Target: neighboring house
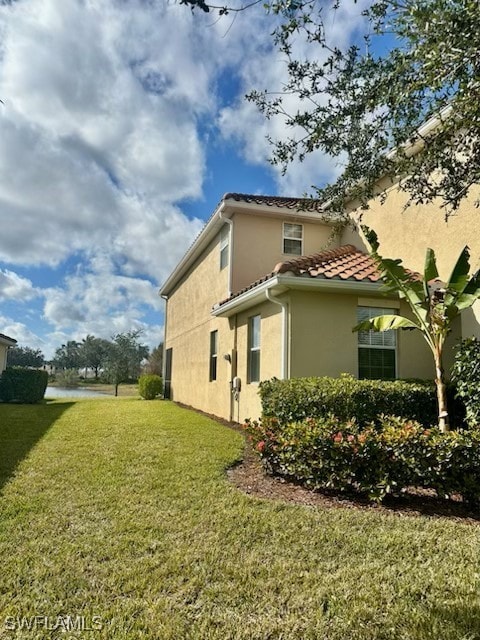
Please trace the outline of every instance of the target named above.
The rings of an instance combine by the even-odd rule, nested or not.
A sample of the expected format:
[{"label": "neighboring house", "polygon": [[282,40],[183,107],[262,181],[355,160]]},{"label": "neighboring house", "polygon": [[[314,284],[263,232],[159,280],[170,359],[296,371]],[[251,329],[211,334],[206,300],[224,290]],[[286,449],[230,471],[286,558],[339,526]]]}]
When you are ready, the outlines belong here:
[{"label": "neighboring house", "polygon": [[[352,333],[352,327],[362,318],[393,310],[408,315],[406,304],[397,298],[386,298],[380,290],[382,285],[372,260],[361,249],[364,241],[354,229],[338,230],[338,218],[324,214],[320,201],[236,194],[226,194],[198,237],[159,292],[166,299],[165,330],[165,394],[174,400],[224,418],[239,421],[260,416],[258,384],[263,379],[319,375],[337,376],[343,373],[372,378],[433,378],[432,357],[420,334],[414,332]],[[452,335],[452,341],[460,337],[459,322]]]},{"label": "neighboring house", "polygon": [[0,333],[0,373],[6,368],[7,364],[7,352],[9,348],[14,346],[18,342],[15,340],[5,335]]}]

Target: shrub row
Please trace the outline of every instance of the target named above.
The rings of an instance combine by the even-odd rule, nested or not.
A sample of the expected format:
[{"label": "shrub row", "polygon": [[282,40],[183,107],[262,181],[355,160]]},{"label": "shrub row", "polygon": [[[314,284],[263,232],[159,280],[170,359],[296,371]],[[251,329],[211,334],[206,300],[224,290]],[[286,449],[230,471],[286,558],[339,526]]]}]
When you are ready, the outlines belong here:
[{"label": "shrub row", "polygon": [[284,423],[274,418],[264,418],[259,422],[247,422],[245,426],[254,446],[269,471],[298,481],[312,488],[334,489],[340,491],[354,491],[366,494],[373,500],[381,501],[387,494],[396,494],[412,486],[434,489],[438,495],[447,497],[457,492],[470,504],[480,504],[480,430],[458,431],[441,434],[437,428],[426,429],[417,422],[393,417],[384,417],[379,423],[362,428],[354,421],[346,421],[330,416],[322,419],[308,418],[301,422]]},{"label": "shrub row", "polygon": [[466,421],[470,426],[480,424],[480,341],[474,338],[470,338],[462,341],[459,348],[456,353],[453,371],[453,379],[456,385],[458,395],[464,403],[466,411]]},{"label": "shrub row", "polygon": [[[359,380],[345,374],[339,378],[317,377],[280,380],[274,379],[262,382],[259,389],[262,405],[262,414],[267,417],[276,417],[282,422],[295,422],[310,417],[324,417],[332,414],[341,420],[355,419],[360,426],[379,421],[380,415],[394,415],[418,421],[425,425],[434,425],[437,421],[437,403],[434,382],[417,381],[413,382],[397,380],[393,381]],[[453,422],[458,425],[462,422],[462,409],[453,402],[454,393],[450,387],[449,411]]]},{"label": "shrub row", "polygon": [[0,378],[0,401],[7,402],[16,402],[30,404],[36,403],[43,399],[48,382],[48,372],[41,370],[37,370],[18,367],[12,367],[4,370]]},{"label": "shrub row", "polygon": [[139,389],[139,393],[142,398],[148,400],[156,399],[155,398],[162,393],[163,389],[163,382],[161,377],[157,375],[153,374],[139,376],[140,377],[138,381]]}]

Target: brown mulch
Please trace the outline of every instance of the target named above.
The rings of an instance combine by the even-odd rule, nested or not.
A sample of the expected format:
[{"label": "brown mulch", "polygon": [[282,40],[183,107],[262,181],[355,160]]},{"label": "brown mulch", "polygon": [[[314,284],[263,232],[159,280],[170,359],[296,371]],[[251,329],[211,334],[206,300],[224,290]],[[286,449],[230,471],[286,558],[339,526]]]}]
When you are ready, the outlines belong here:
[{"label": "brown mulch", "polygon": [[[413,488],[401,496],[387,496],[381,505],[371,502],[365,497],[357,495],[347,495],[335,492],[312,490],[281,477],[268,475],[250,444],[246,440],[243,460],[227,469],[227,475],[231,483],[247,494],[263,499],[275,500],[323,509],[346,508],[384,513],[393,513],[400,517],[417,517],[421,515],[436,518],[446,518],[456,521],[478,525],[480,521],[480,513],[467,507],[459,497],[445,499],[437,497],[433,491]],[[210,418],[240,433],[245,434],[240,424],[227,421],[185,405],[180,405]]]},{"label": "brown mulch", "polygon": [[393,513],[399,517],[412,516],[446,517],[450,519],[476,525],[480,524],[480,513],[469,509],[459,498],[449,500],[436,497],[432,491],[413,489],[408,493],[398,497],[388,496],[381,505],[370,502],[367,498],[356,495],[348,495],[332,492],[312,490],[281,477],[268,475],[251,447],[247,443],[245,450],[243,461],[227,470],[227,476],[236,487],[248,494],[259,498],[276,500],[324,509],[341,508],[346,508],[383,513]]}]

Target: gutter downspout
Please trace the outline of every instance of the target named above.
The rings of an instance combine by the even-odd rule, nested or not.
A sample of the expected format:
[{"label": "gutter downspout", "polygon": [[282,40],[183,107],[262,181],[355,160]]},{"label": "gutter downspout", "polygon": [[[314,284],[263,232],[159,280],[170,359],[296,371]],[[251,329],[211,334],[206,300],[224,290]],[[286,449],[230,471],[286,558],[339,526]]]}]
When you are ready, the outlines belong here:
[{"label": "gutter downspout", "polygon": [[164,300],[165,304],[164,309],[164,334],[163,343],[162,366],[162,375],[164,387],[163,394],[164,399],[165,397],[165,386],[166,364],[166,351],[167,329],[167,315],[168,295],[161,295],[160,297]]},{"label": "gutter downspout", "polygon": [[229,226],[229,266],[228,289],[228,297],[232,296],[232,285],[233,263],[233,222],[230,217],[225,217],[222,209],[219,213],[219,219],[225,221]]},{"label": "gutter downspout", "polygon": [[281,349],[281,379],[289,379],[288,354],[287,336],[288,334],[288,303],[273,296],[272,291],[268,289],[265,291],[266,297],[269,301],[282,307],[282,326]]}]

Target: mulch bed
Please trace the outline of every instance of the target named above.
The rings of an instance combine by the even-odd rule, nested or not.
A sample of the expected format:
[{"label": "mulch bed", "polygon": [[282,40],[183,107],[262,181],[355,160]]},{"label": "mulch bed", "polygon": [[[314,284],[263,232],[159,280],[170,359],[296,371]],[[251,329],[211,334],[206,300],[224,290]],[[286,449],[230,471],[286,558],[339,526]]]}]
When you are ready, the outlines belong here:
[{"label": "mulch bed", "polygon": [[[401,496],[387,496],[381,505],[370,502],[367,498],[356,495],[348,495],[335,492],[312,490],[281,477],[268,475],[250,444],[246,441],[243,460],[227,470],[227,475],[232,484],[247,494],[263,499],[276,500],[324,509],[339,508],[346,508],[384,513],[393,513],[400,517],[426,516],[439,518],[441,517],[476,525],[480,524],[480,513],[468,508],[460,498],[445,499],[437,497],[433,491],[413,488]],[[185,405],[179,405],[195,411],[243,434],[245,434],[240,424],[227,421]]]},{"label": "mulch bed", "polygon": [[281,477],[267,475],[258,457],[247,443],[245,450],[243,461],[227,470],[227,476],[236,487],[248,494],[259,498],[279,500],[285,502],[324,509],[345,508],[395,514],[400,517],[413,516],[446,517],[450,519],[478,525],[480,521],[480,514],[466,507],[460,498],[450,500],[439,498],[431,491],[414,489],[400,497],[388,496],[381,505],[371,502],[366,498],[361,496],[340,494],[336,492],[312,490]]}]

